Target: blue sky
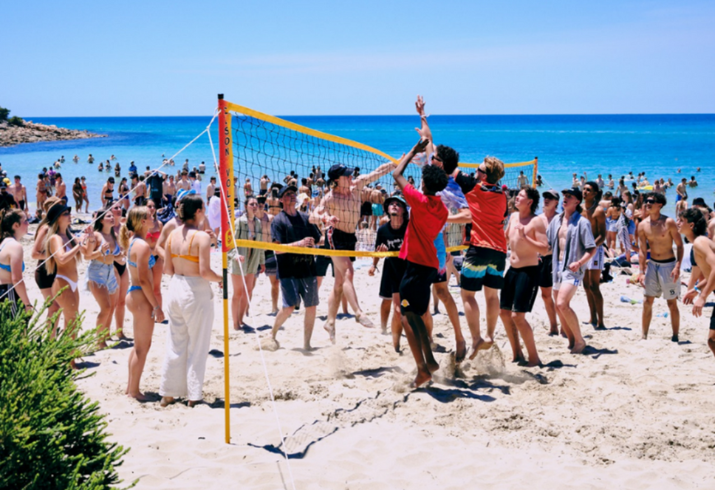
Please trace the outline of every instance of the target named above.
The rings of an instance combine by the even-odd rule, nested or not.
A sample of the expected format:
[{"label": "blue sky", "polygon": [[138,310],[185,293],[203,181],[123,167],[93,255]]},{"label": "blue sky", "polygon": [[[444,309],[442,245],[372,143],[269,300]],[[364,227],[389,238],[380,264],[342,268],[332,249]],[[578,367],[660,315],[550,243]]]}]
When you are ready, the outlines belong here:
[{"label": "blue sky", "polygon": [[194,2],[145,0],[116,2],[0,2],[3,36],[0,52],[0,104],[21,116],[119,116],[211,114],[220,91],[227,99],[268,113],[285,115],[362,114],[412,114],[415,94],[425,95],[431,114],[715,113],[715,2],[711,1],[460,1],[390,1]]}]

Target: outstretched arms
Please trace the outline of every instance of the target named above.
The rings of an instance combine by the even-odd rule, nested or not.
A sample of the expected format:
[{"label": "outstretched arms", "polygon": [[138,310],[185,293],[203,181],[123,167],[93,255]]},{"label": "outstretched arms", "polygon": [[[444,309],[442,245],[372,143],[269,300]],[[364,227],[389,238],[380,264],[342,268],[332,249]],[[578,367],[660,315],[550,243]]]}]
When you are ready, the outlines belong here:
[{"label": "outstretched arms", "polygon": [[417,153],[422,152],[429,143],[429,141],[425,139],[421,139],[407,154],[402,157],[397,167],[392,173],[393,178],[394,178],[398,187],[402,190],[409,184],[403,174],[407,166]]}]

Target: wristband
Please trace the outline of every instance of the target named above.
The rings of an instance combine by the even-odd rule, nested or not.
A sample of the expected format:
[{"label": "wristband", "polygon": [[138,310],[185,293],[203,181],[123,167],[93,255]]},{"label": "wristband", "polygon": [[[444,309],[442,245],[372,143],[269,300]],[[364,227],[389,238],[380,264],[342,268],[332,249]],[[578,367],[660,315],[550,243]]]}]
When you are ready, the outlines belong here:
[{"label": "wristband", "polygon": [[698,292],[702,292],[701,291],[697,286],[694,286],[694,290]]}]

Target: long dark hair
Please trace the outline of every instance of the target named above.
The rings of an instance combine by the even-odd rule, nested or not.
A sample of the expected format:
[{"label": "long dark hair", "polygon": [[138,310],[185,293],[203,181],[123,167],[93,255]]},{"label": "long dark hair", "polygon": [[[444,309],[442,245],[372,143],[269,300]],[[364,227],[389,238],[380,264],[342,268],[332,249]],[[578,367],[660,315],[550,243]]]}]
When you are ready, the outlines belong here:
[{"label": "long dark hair", "polygon": [[177,211],[178,216],[184,222],[195,220],[195,215],[197,211],[203,208],[203,200],[199,195],[191,194],[184,197],[181,201]]},{"label": "long dark hair", "polygon": [[25,213],[18,209],[5,209],[0,212],[0,241],[1,241],[9,237],[14,237],[14,232],[13,227],[15,223],[21,223]]}]

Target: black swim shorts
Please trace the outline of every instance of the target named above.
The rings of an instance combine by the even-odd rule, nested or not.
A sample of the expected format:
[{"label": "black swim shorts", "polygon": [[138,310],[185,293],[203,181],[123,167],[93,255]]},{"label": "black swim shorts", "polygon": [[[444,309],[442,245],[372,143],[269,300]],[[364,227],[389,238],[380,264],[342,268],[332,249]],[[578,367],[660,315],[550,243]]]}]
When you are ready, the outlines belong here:
[{"label": "black swim shorts", "polygon": [[542,256],[540,260],[539,282],[538,286],[544,288],[548,288],[553,287],[553,278],[552,255],[548,255],[546,256]]},{"label": "black swim shorts", "polygon": [[430,267],[406,261],[407,263],[404,274],[399,287],[401,314],[412,313],[421,316],[427,311],[429,304],[432,280],[437,273],[437,269]]},{"label": "black swim shorts", "polygon": [[500,309],[520,313],[526,313],[531,312],[535,300],[539,285],[540,271],[540,265],[518,268],[510,267],[506,273],[504,280],[504,286],[501,291],[500,302]]}]

